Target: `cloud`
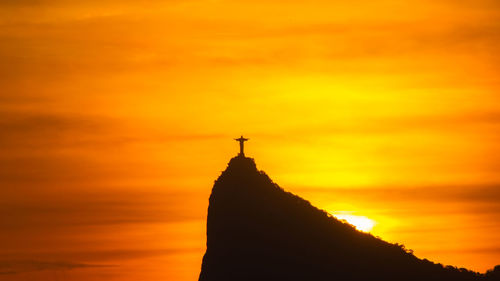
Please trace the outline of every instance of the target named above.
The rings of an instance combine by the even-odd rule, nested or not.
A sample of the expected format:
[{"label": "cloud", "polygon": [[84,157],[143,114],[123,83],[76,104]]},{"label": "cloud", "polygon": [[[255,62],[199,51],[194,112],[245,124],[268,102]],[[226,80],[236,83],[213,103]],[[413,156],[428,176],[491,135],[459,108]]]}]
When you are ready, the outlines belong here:
[{"label": "cloud", "polygon": [[[39,76],[59,82],[72,74],[110,74],[171,69],[192,71],[193,66],[210,68],[214,65],[230,67],[261,65],[288,67],[308,65],[314,59],[323,69],[348,62],[341,70],[345,72],[354,59],[360,58],[401,57],[401,55],[436,54],[442,59],[442,53],[474,54],[475,59],[488,53],[490,57],[483,62],[489,62],[498,48],[498,17],[489,17],[490,9],[479,9],[478,14],[474,20],[464,19],[459,14],[470,11],[459,5],[446,4],[460,11],[450,22],[434,19],[433,24],[423,24],[418,20],[402,20],[396,15],[386,15],[385,19],[367,20],[362,18],[334,19],[328,13],[328,19],[305,18],[299,21],[290,21],[287,17],[276,22],[267,20],[257,21],[241,20],[230,17],[206,18],[202,14],[184,15],[178,14],[174,17],[159,16],[137,8],[137,17],[126,14],[99,15],[103,3],[90,3],[87,14],[97,13],[94,17],[82,18],[81,11],[68,20],[45,23],[36,22],[29,24],[33,17],[26,17],[25,22],[0,26],[0,57],[3,62],[0,71],[10,84],[13,79],[29,75],[31,79]],[[383,61],[396,72],[413,72],[422,64],[421,60],[406,68],[393,62]],[[200,1],[193,4],[190,8],[198,10],[217,4]],[[368,68],[369,63],[354,68],[356,73]],[[46,4],[42,6],[54,5],[54,1],[27,1]],[[347,13],[357,15],[353,10],[341,6]],[[300,5],[293,5],[285,9],[301,9]],[[107,6],[116,6],[117,2],[110,1]],[[330,3],[321,3],[329,7],[337,7]],[[426,72],[436,66],[431,63]],[[158,26],[168,26],[168,29],[159,29]],[[24,6],[27,2],[19,1],[19,5]],[[172,12],[164,8],[167,14]],[[377,63],[376,68],[382,67]]]},{"label": "cloud", "polygon": [[76,148],[109,147],[131,143],[152,142],[171,142],[194,141],[227,138],[227,135],[214,133],[203,134],[197,133],[177,133],[165,130],[144,128],[149,124],[142,124],[142,128],[130,124],[130,120],[122,120],[105,116],[78,114],[61,114],[37,112],[0,111],[0,148],[11,150],[26,149],[35,149],[62,148],[67,147]]},{"label": "cloud", "polygon": [[98,138],[115,125],[109,118],[71,114],[53,114],[30,112],[20,112],[10,111],[8,112],[0,112],[0,147],[6,148],[7,147],[11,148],[15,146],[19,147],[42,146],[59,145],[63,142],[68,140],[67,136],[70,134],[74,136],[75,141],[88,139],[89,137]]},{"label": "cloud", "polygon": [[[386,115],[374,113],[365,113],[358,115],[329,119],[331,120],[316,121],[312,124],[308,124],[285,130],[287,131],[277,133],[273,132],[260,133],[258,136],[270,139],[277,139],[290,141],[328,135],[350,135],[356,137],[417,133],[432,133],[436,136],[444,136],[450,133],[461,133],[465,138],[482,136],[484,140],[490,139],[496,141],[499,137],[492,128],[500,127],[500,112],[496,111],[486,111],[481,113],[475,112],[469,112],[437,114],[432,113],[426,114],[417,114],[401,116],[396,113],[388,113],[391,115]],[[477,136],[472,132],[478,132]],[[289,138],[291,134],[295,138]]]},{"label": "cloud", "polygon": [[0,275],[5,275],[22,273],[27,272],[47,270],[70,270],[79,268],[98,267],[103,267],[107,265],[95,265],[79,263],[65,262],[57,262],[37,261],[33,260],[3,261],[0,260]]},{"label": "cloud", "polygon": [[[383,198],[390,201],[397,202],[405,202],[410,201],[414,202],[425,201],[448,202],[466,202],[489,203],[495,203],[500,202],[500,187],[497,185],[485,185],[483,186],[440,186],[418,187],[403,187],[381,188],[374,187],[364,188],[354,188],[350,189],[344,188],[315,188],[301,187],[296,190],[307,192],[315,192],[320,193],[327,197],[345,198],[371,200]],[[500,205],[498,207],[500,212]]]},{"label": "cloud", "polygon": [[[451,216],[474,217],[474,223],[481,223],[481,227],[490,228],[498,228],[497,224],[491,223],[500,220],[500,187],[496,185],[484,185],[482,186],[439,186],[417,187],[391,187],[385,188],[381,187],[357,188],[314,188],[300,187],[295,190],[306,198],[319,198],[318,200],[335,208],[343,208],[344,204],[355,206],[359,209],[363,209],[390,217],[424,217],[431,218],[441,216]],[[439,226],[447,228],[464,228],[464,225],[449,225]]]},{"label": "cloud", "polygon": [[[15,259],[0,259],[0,275],[6,275],[37,271],[51,270],[52,271],[61,271],[86,268],[100,268],[119,267],[122,260],[139,259],[150,257],[175,255],[189,253],[197,253],[201,254],[203,249],[193,248],[171,248],[169,249],[124,249],[102,250],[88,251],[77,249],[73,251],[67,251],[51,252],[44,254],[51,257],[51,260]],[[85,260],[91,260],[96,263],[84,263],[68,261],[62,261],[67,258]]]},{"label": "cloud", "polygon": [[[443,249],[443,252],[459,254],[490,254],[498,256],[500,256],[500,247],[491,247],[487,248],[475,248],[455,249]],[[427,251],[432,252],[432,249]]]},{"label": "cloud", "polygon": [[[130,259],[139,259],[147,257],[168,256],[186,253],[198,253],[204,249],[198,248],[187,248],[171,248],[141,249],[127,248],[129,249],[111,249],[93,250],[87,251],[83,249],[73,249],[73,251],[64,251],[48,254],[52,257],[59,259],[64,259],[91,260],[100,263],[113,263],[113,267],[116,261],[120,261]],[[115,265],[119,265],[119,263]]]},{"label": "cloud", "polygon": [[91,118],[83,115],[79,116],[75,115],[70,116],[66,115],[47,114],[39,113],[38,114],[34,113],[21,114],[13,112],[3,113],[0,122],[0,129],[3,131],[7,131],[11,134],[19,134],[29,132],[36,132],[41,137],[52,135],[61,132],[80,129],[87,131],[94,131],[100,127],[102,127],[103,121],[97,122],[95,118]]},{"label": "cloud", "polygon": [[0,226],[4,229],[14,229],[56,227],[100,225],[113,225],[125,223],[146,223],[159,222],[163,223],[196,220],[202,220],[205,215],[205,208],[193,208],[193,206],[205,206],[207,194],[191,191],[153,191],[145,186],[144,191],[118,190],[102,190],[86,191],[67,190],[63,195],[59,192],[46,190],[36,191],[31,191],[31,196],[21,195],[19,191],[15,191],[11,194],[4,192],[0,202]]}]

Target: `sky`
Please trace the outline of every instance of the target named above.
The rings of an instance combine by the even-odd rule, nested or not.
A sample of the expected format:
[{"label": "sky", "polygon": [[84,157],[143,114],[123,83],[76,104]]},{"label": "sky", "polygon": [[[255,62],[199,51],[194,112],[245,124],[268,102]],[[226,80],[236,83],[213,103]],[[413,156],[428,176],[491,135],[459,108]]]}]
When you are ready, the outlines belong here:
[{"label": "sky", "polygon": [[180,280],[197,280],[205,247],[205,221],[211,187],[231,157],[238,153],[238,144],[232,139],[243,134],[250,138],[245,153],[281,187],[302,197],[328,212],[367,218],[375,222],[371,233],[389,242],[404,244],[418,257],[483,272],[500,263],[500,55],[500,5],[497,0],[369,1],[293,1],[267,0],[117,1],[5,0],[0,2],[0,243],[0,280]]}]

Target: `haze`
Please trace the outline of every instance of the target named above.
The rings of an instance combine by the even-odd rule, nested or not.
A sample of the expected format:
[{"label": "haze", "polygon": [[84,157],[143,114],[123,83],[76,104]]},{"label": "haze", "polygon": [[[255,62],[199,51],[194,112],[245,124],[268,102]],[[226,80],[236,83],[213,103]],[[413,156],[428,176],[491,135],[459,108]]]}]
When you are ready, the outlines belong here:
[{"label": "haze", "polygon": [[500,67],[500,4],[495,0],[453,1],[259,1],[112,1],[5,0],[0,2],[0,267],[0,280],[197,280],[205,247],[205,223],[208,198],[213,182],[239,149],[233,137],[247,136],[246,154],[278,184],[333,214],[342,213],[375,221],[372,233],[388,241],[405,244],[417,257],[483,272],[500,262]]}]

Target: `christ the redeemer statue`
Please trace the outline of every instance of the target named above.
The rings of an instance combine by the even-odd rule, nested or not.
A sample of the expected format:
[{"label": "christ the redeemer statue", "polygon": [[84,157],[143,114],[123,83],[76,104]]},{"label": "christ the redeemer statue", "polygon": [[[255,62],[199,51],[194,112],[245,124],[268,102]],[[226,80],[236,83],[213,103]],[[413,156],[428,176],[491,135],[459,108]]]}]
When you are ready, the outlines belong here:
[{"label": "christ the redeemer statue", "polygon": [[235,140],[239,142],[240,146],[240,151],[239,156],[244,157],[244,142],[249,140],[248,138],[244,138],[242,135],[240,138],[236,139]]}]

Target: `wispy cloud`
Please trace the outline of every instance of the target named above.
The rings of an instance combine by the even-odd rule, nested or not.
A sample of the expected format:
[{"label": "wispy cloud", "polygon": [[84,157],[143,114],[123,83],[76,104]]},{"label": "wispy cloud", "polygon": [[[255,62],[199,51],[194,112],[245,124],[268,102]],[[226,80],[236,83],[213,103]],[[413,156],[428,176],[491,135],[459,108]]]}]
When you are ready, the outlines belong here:
[{"label": "wispy cloud", "polygon": [[69,270],[81,268],[98,267],[105,267],[109,265],[96,265],[80,263],[64,262],[52,262],[44,261],[26,260],[10,261],[0,260],[0,275],[5,275],[22,273],[27,272],[47,270]]},{"label": "wispy cloud", "polygon": [[407,187],[401,186],[382,188],[377,187],[357,188],[317,188],[301,187],[297,188],[298,191],[313,192],[321,193],[325,196],[334,196],[342,198],[348,197],[357,198],[364,198],[367,200],[380,199],[382,196],[385,200],[396,201],[414,201],[418,200],[427,201],[450,201],[461,202],[465,201],[472,202],[500,202],[500,187],[496,185],[475,186],[471,185],[467,186],[439,186],[417,187]]},{"label": "wispy cloud", "polygon": [[125,223],[150,223],[159,222],[163,223],[188,221],[205,219],[205,208],[195,208],[191,206],[206,206],[206,195],[193,191],[166,191],[162,192],[146,191],[150,189],[144,187],[145,191],[131,190],[100,191],[96,189],[89,191],[68,190],[65,194],[55,191],[30,191],[34,196],[18,196],[4,192],[4,196],[0,200],[0,226],[5,229],[16,229],[48,227],[57,227],[101,225],[113,225]]}]

